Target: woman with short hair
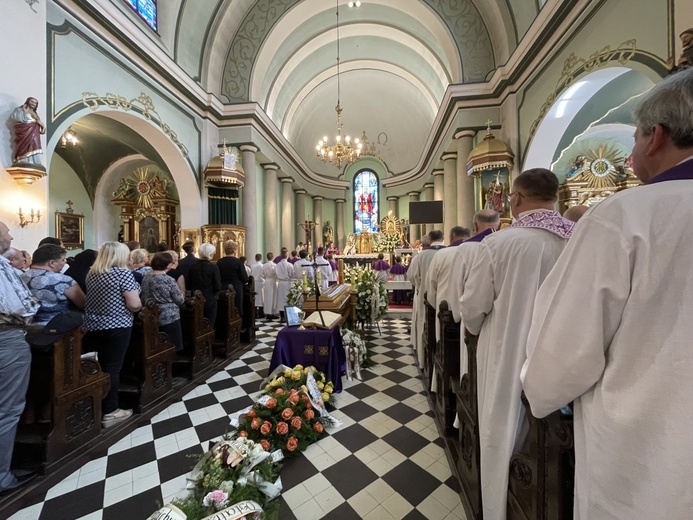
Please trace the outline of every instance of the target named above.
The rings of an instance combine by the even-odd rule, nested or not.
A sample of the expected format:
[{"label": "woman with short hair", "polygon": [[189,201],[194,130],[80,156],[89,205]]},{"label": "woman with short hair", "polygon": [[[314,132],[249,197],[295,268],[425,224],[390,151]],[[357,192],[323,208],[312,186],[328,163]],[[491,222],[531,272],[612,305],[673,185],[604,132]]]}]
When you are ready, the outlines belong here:
[{"label": "woman with short hair", "polygon": [[142,308],[139,292],[140,288],[128,267],[129,251],[126,245],[116,242],[105,242],[99,249],[96,260],[86,278],[87,291],[84,324],[88,333],[85,339],[87,345],[98,352],[99,360],[103,371],[109,374],[111,380],[110,389],[102,404],[102,426],[107,429],[124,421],[132,415],[132,410],[123,410],[118,407],[118,394],[121,370],[130,340],[133,322],[133,314]]},{"label": "woman with short hair", "polygon": [[166,274],[173,262],[171,255],[167,252],[158,252],[151,259],[151,270],[146,273],[142,282],[141,300],[145,302],[153,300],[159,308],[159,332],[166,332],[178,351],[183,350],[183,341],[179,307],[184,304],[184,296],[175,280]]},{"label": "woman with short hair", "polygon": [[151,268],[147,264],[149,253],[146,249],[139,248],[130,252],[129,261],[132,272],[136,282],[141,285],[144,276]]},{"label": "woman with short hair", "polygon": [[198,250],[198,254],[199,260],[191,266],[188,274],[189,288],[193,293],[197,290],[201,291],[205,299],[204,315],[211,323],[214,327],[217,313],[217,294],[222,288],[220,273],[218,267],[211,263],[216,251],[215,246],[210,243],[203,243]]}]

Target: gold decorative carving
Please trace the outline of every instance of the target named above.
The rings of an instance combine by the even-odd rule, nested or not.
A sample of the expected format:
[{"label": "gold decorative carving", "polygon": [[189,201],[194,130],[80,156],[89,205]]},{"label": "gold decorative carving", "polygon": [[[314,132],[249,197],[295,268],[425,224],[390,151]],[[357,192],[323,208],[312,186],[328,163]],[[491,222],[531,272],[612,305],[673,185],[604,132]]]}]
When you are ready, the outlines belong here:
[{"label": "gold decorative carving", "polygon": [[548,97],[546,101],[542,106],[537,117],[532,124],[530,128],[530,137],[534,135],[540,123],[555,101],[559,98],[561,93],[570,86],[574,79],[582,72],[589,72],[595,69],[602,67],[611,61],[615,60],[624,65],[630,61],[636,54],[636,39],[630,39],[619,44],[617,48],[613,49],[608,45],[596,51],[586,58],[578,57],[573,53],[566,58],[561,75],[554,90]]},{"label": "gold decorative carving", "polygon": [[128,100],[126,97],[106,92],[105,97],[93,92],[82,92],[83,104],[91,110],[96,111],[102,106],[106,106],[110,108],[128,111],[134,110],[140,113],[148,120],[158,125],[164,133],[180,150],[182,155],[187,159],[189,155],[187,147],[180,142],[176,134],[167,123],[162,120],[155,107],[150,96],[143,92],[138,97]]}]

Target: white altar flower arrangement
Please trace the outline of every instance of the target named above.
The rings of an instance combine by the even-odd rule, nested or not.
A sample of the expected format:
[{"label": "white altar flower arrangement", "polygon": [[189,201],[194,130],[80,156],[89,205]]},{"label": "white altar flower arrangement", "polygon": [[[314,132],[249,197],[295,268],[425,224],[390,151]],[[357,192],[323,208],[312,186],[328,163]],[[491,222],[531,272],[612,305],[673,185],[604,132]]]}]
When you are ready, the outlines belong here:
[{"label": "white altar flower arrangement", "polygon": [[384,284],[378,278],[376,272],[371,269],[366,269],[360,268],[355,280],[352,284],[352,290],[356,292],[356,321],[361,324],[370,326],[383,318],[387,311],[388,301],[387,291]]},{"label": "white altar flower arrangement", "polygon": [[[302,309],[304,302],[304,283],[301,279],[293,283],[287,296],[287,306],[295,306]],[[315,286],[313,278],[308,277],[305,281],[305,287],[307,290],[307,296],[310,297],[315,295]]]},{"label": "white altar flower arrangement", "polygon": [[374,245],[373,251],[377,253],[390,253],[396,249],[401,247],[401,236],[396,233],[380,233],[377,240]]},{"label": "white altar flower arrangement", "polygon": [[368,361],[368,351],[366,343],[359,334],[346,328],[342,328],[340,332],[344,348],[345,348],[347,361],[346,372],[347,379],[350,380],[355,377],[361,381],[361,376],[360,371]]}]

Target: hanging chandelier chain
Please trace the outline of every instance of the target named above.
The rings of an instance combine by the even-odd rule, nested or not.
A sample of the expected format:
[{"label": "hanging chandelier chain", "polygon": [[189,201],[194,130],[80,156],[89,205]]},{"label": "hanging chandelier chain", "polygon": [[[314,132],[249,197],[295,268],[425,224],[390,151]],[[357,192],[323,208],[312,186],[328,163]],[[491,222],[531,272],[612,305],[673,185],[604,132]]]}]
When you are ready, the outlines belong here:
[{"label": "hanging chandelier chain", "polygon": [[336,27],[337,31],[337,72],[338,94],[338,106],[340,106],[340,46],[340,35],[339,12],[339,1],[337,0],[337,4],[336,15],[337,23]]}]

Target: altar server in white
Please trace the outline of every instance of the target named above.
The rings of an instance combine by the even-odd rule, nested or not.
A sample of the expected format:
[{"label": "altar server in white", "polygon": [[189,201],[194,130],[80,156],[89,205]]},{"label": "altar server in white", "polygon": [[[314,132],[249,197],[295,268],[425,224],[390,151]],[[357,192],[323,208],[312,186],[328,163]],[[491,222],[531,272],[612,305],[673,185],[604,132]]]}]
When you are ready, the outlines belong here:
[{"label": "altar server in white", "polygon": [[526,357],[526,343],[531,321],[534,301],[538,288],[557,260],[571,233],[574,223],[564,218],[554,210],[558,188],[558,179],[551,171],[539,168],[525,171],[515,179],[510,197],[511,211],[516,220],[511,227],[486,237],[481,244],[479,253],[468,277],[461,300],[461,316],[470,333],[479,335],[477,358],[477,370],[481,481],[484,520],[505,520],[510,458],[513,451],[523,441],[524,409],[521,403],[520,372]]},{"label": "altar server in white", "polygon": [[[426,277],[427,272],[434,255],[440,250],[444,248],[443,233],[441,230],[432,230],[427,236],[431,243],[428,247],[416,255],[413,259],[407,274],[407,278],[415,286],[414,308],[412,312],[412,343],[416,351],[420,368],[424,368],[424,356],[422,336],[424,329],[426,310],[424,300],[424,296],[427,290]],[[421,243],[427,242],[423,237]]]},{"label": "altar server in white", "polygon": [[[458,246],[471,237],[470,229],[459,226],[455,226],[450,231],[449,246],[441,251],[433,257],[426,276],[427,298],[438,314],[440,304],[443,300],[447,301],[452,311],[455,320],[459,321],[459,301],[453,298],[453,271],[457,269],[453,265]],[[440,340],[440,322],[436,318],[436,340]]]},{"label": "altar server in white", "polygon": [[276,265],[273,261],[274,256],[272,252],[267,252],[267,262],[263,266],[261,278],[263,282],[263,294],[264,314],[267,319],[276,319],[277,315],[276,314]]},{"label": "altar server in white", "polygon": [[625,520],[640,519],[690,520],[693,516],[693,284],[693,102],[693,68],[671,74],[646,95],[635,112],[637,126],[632,156],[634,173],[645,185],[614,194],[589,211],[581,220],[563,255],[538,293],[527,346],[528,359],[523,370],[523,385],[534,414],[540,418],[573,401],[576,463],[575,519]]},{"label": "altar server in white", "polygon": [[315,258],[315,262],[318,266],[317,268],[320,275],[321,286],[320,288],[322,292],[327,289],[332,278],[332,268],[328,260],[324,258],[324,247],[319,247]]},{"label": "altar server in white", "polygon": [[262,278],[263,263],[262,262],[262,255],[259,253],[255,255],[255,263],[252,264],[251,269],[251,274],[254,280],[256,296],[255,297],[255,305],[258,317],[260,318],[264,317],[263,307],[264,309],[263,288],[264,282]]},{"label": "altar server in white", "polygon": [[293,269],[292,278],[295,280],[301,280],[304,273],[308,278],[308,279],[312,280],[314,276],[314,270],[312,266],[312,262],[307,259],[308,254],[306,250],[304,249],[299,252],[299,259],[293,263]]},{"label": "altar server in white", "polygon": [[287,304],[287,297],[293,282],[295,281],[293,277],[294,271],[294,267],[287,260],[288,252],[282,252],[282,257],[275,270],[277,281],[277,293],[275,307],[275,313],[278,313],[281,318],[281,321],[284,321],[284,309]]}]

